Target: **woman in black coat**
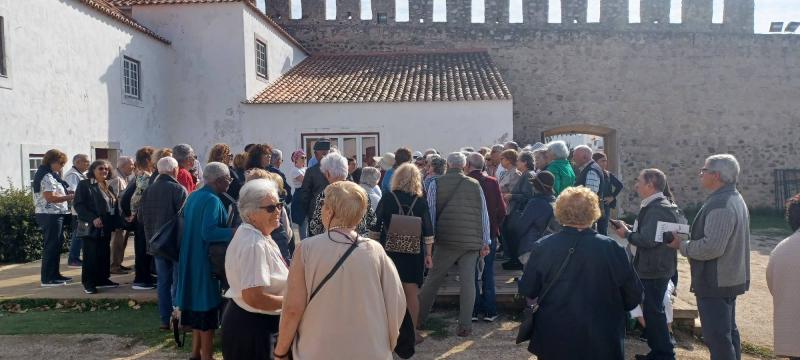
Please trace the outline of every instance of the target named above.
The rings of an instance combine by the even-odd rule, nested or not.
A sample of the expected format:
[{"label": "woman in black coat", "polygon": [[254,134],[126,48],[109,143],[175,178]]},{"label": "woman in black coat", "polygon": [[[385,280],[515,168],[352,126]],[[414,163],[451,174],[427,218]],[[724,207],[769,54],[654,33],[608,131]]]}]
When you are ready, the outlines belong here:
[{"label": "woman in black coat", "polygon": [[[519,238],[519,248],[518,253],[521,258],[526,258],[538,240],[542,237],[559,230],[560,228],[554,218],[553,205],[555,198],[553,194],[553,185],[555,181],[553,174],[548,171],[541,171],[534,176],[531,181],[533,192],[533,196],[528,201],[518,220],[514,222],[513,235]],[[526,263],[528,259],[521,259],[521,263]]]},{"label": "woman in black coat", "polygon": [[76,190],[74,206],[79,222],[88,223],[91,230],[88,235],[83,238],[83,249],[84,257],[81,277],[85,294],[96,294],[98,288],[105,288],[116,287],[120,285],[110,280],[110,246],[111,234],[121,224],[121,219],[118,213],[117,199],[109,189],[107,181],[111,178],[111,167],[108,161],[102,160],[97,160],[90,165],[87,175],[87,179],[80,181]]},{"label": "woman in black coat", "polygon": [[[534,330],[528,350],[542,360],[557,359],[588,359],[599,360],[624,359],[624,341],[627,313],[642,301],[642,286],[627,257],[625,250],[611,238],[596,233],[590,226],[600,217],[597,195],[585,187],[570,187],[561,193],[556,204],[556,218],[562,225],[562,231],[539,240],[532,252],[519,284],[519,292],[530,299],[535,299],[541,296],[548,284],[553,284],[545,298],[539,300],[540,307],[535,316]],[[555,279],[560,267],[570,253],[570,257],[560,276]]]}]

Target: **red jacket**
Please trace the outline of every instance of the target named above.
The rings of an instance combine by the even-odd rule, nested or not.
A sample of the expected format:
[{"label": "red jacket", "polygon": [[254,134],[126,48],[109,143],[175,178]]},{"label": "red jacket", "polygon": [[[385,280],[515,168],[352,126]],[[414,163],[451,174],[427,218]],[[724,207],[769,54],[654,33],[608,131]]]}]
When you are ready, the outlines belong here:
[{"label": "red jacket", "polygon": [[194,191],[196,187],[195,181],[190,173],[185,169],[181,168],[176,178],[177,182],[185,188],[188,194]]},{"label": "red jacket", "polygon": [[500,227],[506,215],[506,206],[502,197],[498,181],[493,177],[486,176],[479,170],[474,170],[467,175],[479,181],[485,197],[487,209],[489,217],[491,232],[490,230],[490,235],[494,240],[500,235]]}]

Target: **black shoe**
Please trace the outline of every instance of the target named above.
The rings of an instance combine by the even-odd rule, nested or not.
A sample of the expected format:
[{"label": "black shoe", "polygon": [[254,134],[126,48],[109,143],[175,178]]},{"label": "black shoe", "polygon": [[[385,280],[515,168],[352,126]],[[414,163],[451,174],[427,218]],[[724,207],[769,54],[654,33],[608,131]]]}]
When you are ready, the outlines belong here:
[{"label": "black shoe", "polygon": [[60,275],[56,277],[56,281],[60,281],[66,283],[70,282],[74,279],[70,277],[66,277],[62,275]]},{"label": "black shoe", "polygon": [[518,261],[509,261],[502,264],[502,268],[505,270],[522,270],[523,268],[523,264]]},{"label": "black shoe", "polygon": [[41,287],[54,287],[63,286],[67,284],[64,281],[53,280],[49,281],[41,282]]},{"label": "black shoe", "polygon": [[108,280],[103,282],[102,282],[95,287],[98,288],[115,288],[119,286],[119,284],[115,282]]},{"label": "black shoe", "polygon": [[647,360],[649,359],[647,355],[637,354],[635,356],[635,360]]},{"label": "black shoe", "polygon": [[84,293],[89,294],[97,294],[98,292],[97,288],[93,287],[89,288],[85,288],[84,290]]}]

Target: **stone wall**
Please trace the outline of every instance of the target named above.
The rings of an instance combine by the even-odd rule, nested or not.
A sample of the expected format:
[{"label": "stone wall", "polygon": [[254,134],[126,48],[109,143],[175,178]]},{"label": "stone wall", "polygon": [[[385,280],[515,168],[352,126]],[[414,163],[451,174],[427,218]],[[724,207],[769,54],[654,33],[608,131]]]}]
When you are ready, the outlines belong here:
[{"label": "stone wall", "polygon": [[[649,167],[661,168],[667,173],[681,205],[703,201],[705,194],[699,187],[697,174],[705,157],[714,153],[731,152],[740,159],[743,170],[740,188],[752,206],[770,206],[774,199],[773,168],[800,168],[800,148],[796,144],[800,120],[800,88],[795,81],[800,77],[800,37],[752,34],[752,12],[748,34],[743,23],[710,24],[710,0],[683,1],[685,24],[630,24],[610,15],[605,24],[473,24],[417,22],[403,23],[377,24],[373,21],[343,23],[339,20],[313,23],[307,20],[282,22],[288,31],[313,52],[346,52],[486,48],[499,68],[514,97],[514,137],[523,142],[538,142],[545,131],[566,126],[591,133],[613,134],[616,151],[612,158],[627,187],[622,196],[626,210],[634,210],[638,203],[632,187],[639,169]],[[655,0],[648,7],[643,0],[643,12],[663,12]],[[742,7],[726,7],[726,19],[734,19]],[[605,7],[622,6],[626,1],[603,1]],[[547,1],[527,1],[529,5],[546,5]],[[662,21],[664,15],[652,15]]]}]

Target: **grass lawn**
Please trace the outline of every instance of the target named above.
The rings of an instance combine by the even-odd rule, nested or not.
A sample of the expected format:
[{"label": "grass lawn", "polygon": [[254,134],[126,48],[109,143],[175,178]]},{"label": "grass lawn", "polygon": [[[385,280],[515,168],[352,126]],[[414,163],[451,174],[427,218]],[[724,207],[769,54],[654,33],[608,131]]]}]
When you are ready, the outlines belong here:
[{"label": "grass lawn", "polygon": [[156,304],[135,304],[130,307],[128,301],[116,301],[108,300],[67,302],[67,306],[60,302],[63,307],[56,309],[57,300],[38,300],[12,301],[0,303],[0,335],[64,334],[106,334],[136,338],[151,346],[160,344],[166,341],[171,341],[173,333],[159,331],[158,310]]}]

